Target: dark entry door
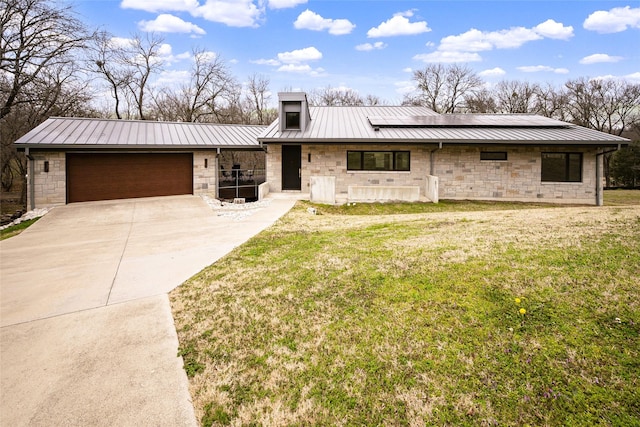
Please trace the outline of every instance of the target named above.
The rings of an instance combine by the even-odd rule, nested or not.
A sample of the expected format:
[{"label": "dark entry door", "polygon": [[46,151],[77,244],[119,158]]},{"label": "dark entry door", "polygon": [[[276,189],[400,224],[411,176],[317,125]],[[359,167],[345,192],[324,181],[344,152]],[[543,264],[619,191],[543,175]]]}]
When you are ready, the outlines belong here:
[{"label": "dark entry door", "polygon": [[301,146],[297,145],[282,145],[282,190],[301,190]]}]

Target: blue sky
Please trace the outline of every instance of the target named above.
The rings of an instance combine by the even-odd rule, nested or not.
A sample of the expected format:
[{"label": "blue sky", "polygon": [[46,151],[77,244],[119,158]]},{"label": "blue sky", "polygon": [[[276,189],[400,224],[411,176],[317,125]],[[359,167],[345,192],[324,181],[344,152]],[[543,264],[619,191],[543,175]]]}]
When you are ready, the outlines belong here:
[{"label": "blue sky", "polygon": [[74,0],[72,4],[82,20],[92,28],[99,27],[121,38],[129,38],[135,32],[153,31],[163,37],[166,44],[162,50],[166,60],[161,81],[170,84],[178,83],[192,63],[190,53],[194,47],[218,54],[241,83],[254,73],[270,78],[272,93],[289,89],[309,91],[329,86],[356,90],[362,95],[373,94],[392,103],[400,103],[404,93],[412,88],[411,72],[434,62],[466,64],[475,70],[490,85],[502,80],[522,80],[560,85],[568,79],[579,77],[620,77],[640,84],[640,1],[475,1],[285,0]]}]

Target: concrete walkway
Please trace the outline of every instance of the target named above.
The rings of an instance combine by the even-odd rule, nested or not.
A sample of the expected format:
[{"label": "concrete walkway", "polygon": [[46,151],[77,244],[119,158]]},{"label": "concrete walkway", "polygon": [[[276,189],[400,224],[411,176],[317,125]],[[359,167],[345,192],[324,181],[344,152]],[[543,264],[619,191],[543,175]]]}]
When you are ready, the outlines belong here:
[{"label": "concrete walkway", "polygon": [[197,426],[181,359],[176,357],[178,344],[167,293],[187,279],[273,223],[293,206],[294,200],[272,200],[270,205],[241,220],[217,216],[198,196],[177,196],[74,204],[56,208],[20,235],[0,243],[0,425],[185,426]]}]

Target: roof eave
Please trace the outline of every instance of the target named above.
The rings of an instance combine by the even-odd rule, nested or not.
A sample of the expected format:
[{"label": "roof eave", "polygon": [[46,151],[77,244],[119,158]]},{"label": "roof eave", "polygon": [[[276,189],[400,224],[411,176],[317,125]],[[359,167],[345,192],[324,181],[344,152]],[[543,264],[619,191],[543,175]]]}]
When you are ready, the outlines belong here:
[{"label": "roof eave", "polygon": [[351,138],[333,138],[329,139],[315,138],[259,138],[258,140],[261,144],[278,143],[288,144],[289,143],[310,143],[343,144],[347,143],[352,144],[375,144],[394,143],[417,144],[440,144],[438,143],[459,145],[470,144],[476,145],[480,144],[499,145],[577,145],[610,146],[629,145],[630,140],[619,141],[605,140],[580,141],[562,140],[498,140],[494,139],[488,140],[484,139],[468,140],[428,139],[378,138],[357,139]]},{"label": "roof eave", "polygon": [[184,151],[205,150],[230,149],[261,150],[260,144],[234,145],[130,145],[124,145],[88,144],[56,144],[16,143],[13,144],[18,148],[26,148],[38,150],[65,150],[69,151],[82,150],[95,150],[142,151]]}]

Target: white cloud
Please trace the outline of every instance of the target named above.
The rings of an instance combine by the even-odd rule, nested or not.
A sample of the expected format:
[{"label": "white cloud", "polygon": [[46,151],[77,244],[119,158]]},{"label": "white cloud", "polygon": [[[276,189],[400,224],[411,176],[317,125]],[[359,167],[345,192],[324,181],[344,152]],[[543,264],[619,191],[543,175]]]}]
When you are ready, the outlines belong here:
[{"label": "white cloud", "polygon": [[517,69],[523,72],[531,73],[536,72],[552,72],[558,74],[565,74],[569,73],[569,70],[565,68],[555,68],[548,66],[539,65],[537,66],[525,66],[517,67]]},{"label": "white cloud", "polygon": [[356,26],[346,19],[332,19],[324,18],[318,14],[307,9],[299,15],[294,24],[295,29],[305,29],[319,31],[328,30],[329,33],[335,35],[342,35],[351,33]]},{"label": "white cloud", "polygon": [[158,49],[158,55],[162,57],[170,57],[172,54],[172,47],[170,44],[164,43],[163,42]]},{"label": "white cloud", "polygon": [[640,84],[640,72],[636,72],[622,76],[606,75],[602,76],[598,76],[590,79],[591,81],[598,80],[615,80],[624,81],[633,84]]},{"label": "white cloud", "polygon": [[153,85],[157,87],[179,87],[181,84],[188,83],[190,79],[190,72],[186,70],[172,70],[166,71],[166,70],[161,72],[160,76],[154,81]]},{"label": "white cloud", "polygon": [[133,39],[127,38],[116,37],[112,37],[109,41],[110,46],[113,48],[129,48],[133,46],[134,46],[135,41]]},{"label": "white cloud", "polygon": [[274,59],[260,59],[256,60],[252,60],[249,62],[256,64],[261,65],[278,66],[282,64],[278,61]]},{"label": "white cloud", "polygon": [[[573,28],[550,19],[532,28],[518,27],[495,31],[483,31],[473,28],[459,35],[452,35],[442,38],[436,51],[428,54],[418,54],[413,58],[426,62],[475,62],[483,60],[477,52],[488,51],[495,49],[513,49],[521,47],[525,43],[546,38],[561,39],[565,40],[573,36]],[[433,46],[427,43],[428,47]]]},{"label": "white cloud", "polygon": [[290,64],[282,65],[282,66],[278,68],[278,71],[288,72],[305,73],[310,72],[312,69],[310,65],[306,64],[295,64]]},{"label": "white cloud", "polygon": [[221,23],[233,27],[257,27],[264,13],[264,6],[257,7],[252,0],[207,0],[205,4],[198,7],[191,11],[192,16],[201,17],[209,21]]},{"label": "white cloud", "polygon": [[193,33],[201,35],[206,34],[204,30],[196,25],[185,21],[175,16],[168,14],[159,14],[155,20],[151,21],[140,21],[138,24],[139,29],[146,32],[182,33]]},{"label": "white cloud", "polygon": [[467,62],[477,62],[482,60],[479,54],[471,52],[447,51],[441,51],[439,50],[428,54],[419,54],[414,56],[413,59],[428,63],[444,63]]},{"label": "white cloud", "polygon": [[[205,0],[204,4],[200,4],[200,0],[122,0],[121,7],[131,9],[142,10],[150,12],[187,12],[196,17],[200,17],[212,22],[222,23],[229,26],[236,27],[257,27],[263,17],[265,10],[264,2],[260,0],[256,4],[254,0]],[[274,3],[285,3],[281,0]]]},{"label": "white cloud", "polygon": [[371,28],[367,33],[367,37],[371,38],[386,37],[405,35],[413,35],[420,34],[431,31],[426,21],[410,22],[408,18],[413,16],[413,11],[409,11],[405,12],[396,13],[393,17],[376,27]]},{"label": "white cloud", "polygon": [[304,4],[307,3],[307,0],[269,0],[268,4],[270,9],[276,9],[291,8],[296,6],[300,4]]},{"label": "white cloud", "polygon": [[213,62],[218,56],[219,55],[215,52],[211,51],[202,51],[204,52],[200,52],[197,54],[197,58],[194,58],[194,60],[197,59],[201,61],[208,62]]},{"label": "white cloud", "polygon": [[287,52],[277,53],[278,60],[286,64],[294,64],[303,62],[312,61],[318,60],[322,58],[322,54],[319,50],[314,47],[308,47],[306,48]]},{"label": "white cloud", "polygon": [[485,70],[478,73],[479,76],[484,77],[496,77],[505,75],[506,73],[502,68],[498,67],[494,68]]},{"label": "white cloud", "polygon": [[623,77],[626,79],[634,83],[639,84],[640,84],[640,72],[634,72],[636,73],[629,74]]},{"label": "white cloud", "polygon": [[608,63],[613,63],[618,62],[624,58],[620,56],[611,56],[607,54],[593,54],[582,58],[579,62],[582,64]]},{"label": "white cloud", "polygon": [[122,0],[121,7],[125,9],[131,9],[142,10],[150,12],[169,11],[191,11],[198,7],[198,0]]},{"label": "white cloud", "polygon": [[395,88],[396,86],[395,92],[403,95],[408,94],[416,90],[416,86],[414,81],[399,81],[394,83]]},{"label": "white cloud", "polygon": [[544,37],[554,39],[568,40],[569,38],[573,37],[573,27],[569,26],[565,27],[562,23],[559,23],[551,19],[550,19],[532,28],[536,33]]},{"label": "white cloud", "polygon": [[415,12],[418,9],[411,9],[403,12],[399,12],[393,15],[396,16],[410,17],[414,16]]},{"label": "white cloud", "polygon": [[325,70],[322,68],[311,69],[313,68],[307,64],[286,64],[279,67],[277,71],[282,72],[286,72],[302,74],[307,74],[314,77],[324,75]]},{"label": "white cloud", "polygon": [[515,27],[505,30],[486,32],[475,29],[472,29],[459,35],[449,36],[443,38],[438,49],[446,51],[450,50],[471,52],[488,51],[494,49],[506,49],[517,48],[530,41],[540,40],[546,37],[560,39],[567,39],[574,35],[572,26],[566,27],[552,20],[548,20],[531,29],[523,27]]},{"label": "white cloud", "polygon": [[387,47],[387,44],[386,44],[382,42],[376,42],[372,44],[371,43],[367,43],[361,44],[356,46],[355,49],[361,51],[366,51],[379,50],[383,49]]},{"label": "white cloud", "polygon": [[408,73],[412,73],[413,71],[414,70],[410,67],[407,67],[405,68],[401,71]]},{"label": "white cloud", "polygon": [[597,11],[588,16],[584,22],[583,27],[588,30],[595,31],[599,33],[613,33],[625,31],[628,28],[640,28],[640,8],[632,8],[629,6],[612,8],[608,11]]}]

